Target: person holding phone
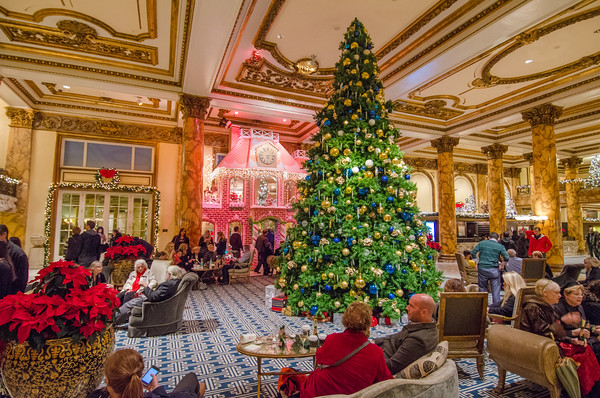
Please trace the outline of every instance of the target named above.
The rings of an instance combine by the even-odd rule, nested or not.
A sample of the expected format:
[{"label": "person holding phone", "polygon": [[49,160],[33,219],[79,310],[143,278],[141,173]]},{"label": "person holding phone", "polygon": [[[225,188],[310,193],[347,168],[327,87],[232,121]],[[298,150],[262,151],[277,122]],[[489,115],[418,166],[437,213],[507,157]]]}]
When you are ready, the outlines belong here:
[{"label": "person holding phone", "polygon": [[110,354],[105,364],[106,387],[94,391],[86,396],[89,398],[199,398],[204,395],[206,387],[204,382],[199,383],[195,373],[188,373],[177,385],[171,393],[167,393],[166,389],[159,385],[157,376],[159,369],[153,365],[144,373],[144,361],[142,355],[133,349],[121,349]]}]

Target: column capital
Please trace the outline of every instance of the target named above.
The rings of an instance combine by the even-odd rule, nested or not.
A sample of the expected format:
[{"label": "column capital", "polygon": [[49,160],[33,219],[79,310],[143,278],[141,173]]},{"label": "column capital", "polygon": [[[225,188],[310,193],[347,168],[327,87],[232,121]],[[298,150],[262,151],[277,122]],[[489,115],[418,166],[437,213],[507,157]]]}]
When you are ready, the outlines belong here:
[{"label": "column capital", "polygon": [[525,160],[529,162],[530,165],[534,164],[533,163],[533,152],[529,152],[531,153],[525,153],[522,155]]},{"label": "column capital", "polygon": [[205,119],[207,115],[208,108],[210,104],[210,98],[197,96],[186,94],[180,94],[179,107],[183,115],[184,120],[189,117],[200,119]]},{"label": "column capital", "polygon": [[460,139],[456,137],[446,136],[448,135],[432,140],[431,143],[432,147],[436,149],[438,153],[444,153],[448,152],[452,153],[454,147],[458,145]]},{"label": "column capital", "polygon": [[488,168],[487,164],[477,163],[476,165],[475,163],[476,173],[477,174],[487,175],[488,169]]},{"label": "column capital", "polygon": [[549,103],[546,103],[535,107],[521,112],[523,120],[524,120],[530,123],[532,127],[539,125],[554,125],[557,119],[561,116],[563,107],[556,106]]},{"label": "column capital", "polygon": [[494,144],[484,147],[481,148],[481,150],[487,157],[487,159],[502,159],[504,153],[506,153],[508,149],[508,146],[497,143],[494,143]]},{"label": "column capital", "polygon": [[577,170],[579,166],[582,162],[582,159],[577,157],[570,157],[572,158],[568,158],[562,159],[558,162],[566,168],[572,169],[576,169]]},{"label": "column capital", "polygon": [[40,111],[29,109],[7,107],[6,110],[6,116],[10,118],[9,126],[14,127],[18,127],[27,128],[31,129],[36,118]]}]

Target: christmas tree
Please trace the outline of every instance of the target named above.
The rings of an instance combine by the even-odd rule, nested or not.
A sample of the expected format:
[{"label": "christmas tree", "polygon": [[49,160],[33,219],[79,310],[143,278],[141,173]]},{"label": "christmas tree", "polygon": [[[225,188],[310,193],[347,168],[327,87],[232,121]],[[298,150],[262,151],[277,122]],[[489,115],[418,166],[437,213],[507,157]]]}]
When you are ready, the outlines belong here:
[{"label": "christmas tree", "polygon": [[333,94],[323,109],[317,113],[315,118],[320,130],[313,138],[315,145],[308,153],[309,160],[303,163],[308,176],[298,183],[299,201],[295,204],[297,224],[288,231],[288,240],[279,263],[281,275],[276,284],[288,295],[288,307],[295,314],[320,315],[324,313],[343,312],[350,303],[360,300],[380,309],[383,316],[398,318],[413,293],[427,293],[435,297],[441,282],[441,273],[436,270],[433,250],[427,247],[427,227],[415,216],[419,211],[416,205],[416,185],[410,182],[409,168],[403,163],[403,154],[395,144],[400,132],[388,121],[388,113],[392,108],[391,102],[385,102],[382,82],[377,78],[378,68],[371,40],[362,23],[355,19],[350,25],[340,46],[342,54],[336,65]]}]

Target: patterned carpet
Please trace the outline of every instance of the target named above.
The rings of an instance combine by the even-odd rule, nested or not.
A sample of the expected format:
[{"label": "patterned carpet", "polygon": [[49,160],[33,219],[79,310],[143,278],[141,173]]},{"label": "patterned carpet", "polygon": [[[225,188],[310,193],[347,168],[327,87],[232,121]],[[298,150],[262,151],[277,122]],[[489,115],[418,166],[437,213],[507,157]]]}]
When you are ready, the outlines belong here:
[{"label": "patterned carpet", "polygon": [[[192,291],[186,305],[184,316],[184,326],[178,333],[155,338],[129,339],[124,330],[117,331],[117,348],[129,347],[138,350],[144,357],[148,365],[157,365],[160,369],[159,382],[170,390],[188,372],[196,372],[207,385],[207,398],[256,397],[256,360],[237,353],[235,347],[241,333],[270,334],[281,325],[285,325],[288,332],[298,332],[303,324],[309,323],[304,318],[286,317],[265,308],[265,286],[273,283],[268,277],[251,277],[249,283],[226,286],[211,285],[207,290]],[[531,398],[550,397],[547,389],[526,381],[515,375],[507,373],[507,387],[504,395],[493,394],[492,390],[497,382],[496,367],[494,361],[486,360],[485,381],[480,381],[474,360],[459,360],[460,398],[480,397],[494,397]],[[300,360],[263,360],[263,371],[275,371],[285,366],[309,370],[313,367],[310,359]],[[264,397],[275,397],[277,381],[275,376],[263,377],[261,392]],[[379,326],[372,329],[372,337],[379,337],[396,332],[399,328]],[[328,333],[343,331],[343,327],[328,323],[319,325],[319,330]]]}]

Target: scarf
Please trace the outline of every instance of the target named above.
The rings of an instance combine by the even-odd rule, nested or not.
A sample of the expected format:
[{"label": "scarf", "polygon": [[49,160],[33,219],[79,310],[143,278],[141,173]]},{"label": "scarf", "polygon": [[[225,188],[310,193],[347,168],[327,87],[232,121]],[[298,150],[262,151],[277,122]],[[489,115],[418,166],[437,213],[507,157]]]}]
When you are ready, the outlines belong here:
[{"label": "scarf", "polygon": [[141,277],[145,272],[145,270],[143,274],[142,272],[141,274],[136,272],[136,278],[132,285],[132,289],[130,289],[134,292],[137,292],[139,289],[140,288],[139,283]]}]

